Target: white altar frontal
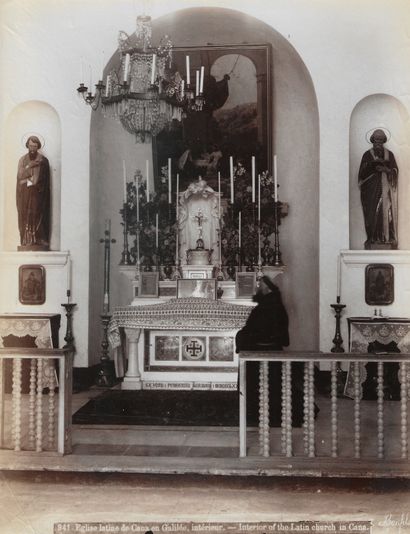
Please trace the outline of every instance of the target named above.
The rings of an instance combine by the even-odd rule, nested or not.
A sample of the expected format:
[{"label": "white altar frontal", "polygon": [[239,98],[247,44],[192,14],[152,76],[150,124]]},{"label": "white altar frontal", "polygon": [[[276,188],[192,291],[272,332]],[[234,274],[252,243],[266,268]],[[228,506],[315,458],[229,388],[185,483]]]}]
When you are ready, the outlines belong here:
[{"label": "white altar frontal", "polygon": [[271,278],[284,272],[284,266],[260,266],[246,271],[236,264],[228,275],[226,265],[223,269],[220,239],[222,215],[227,203],[221,201],[220,192],[215,192],[201,177],[178,195],[178,205],[176,211],[176,265],[170,266],[152,265],[150,271],[141,271],[138,265],[121,265],[119,270],[130,280],[133,292],[131,305],[115,309],[108,328],[108,338],[113,349],[117,377],[123,377],[122,389],[170,389],[225,390],[237,389],[238,357],[235,351],[235,338],[237,331],[243,327],[253,306],[252,297],[256,289],[257,275],[269,274]]}]

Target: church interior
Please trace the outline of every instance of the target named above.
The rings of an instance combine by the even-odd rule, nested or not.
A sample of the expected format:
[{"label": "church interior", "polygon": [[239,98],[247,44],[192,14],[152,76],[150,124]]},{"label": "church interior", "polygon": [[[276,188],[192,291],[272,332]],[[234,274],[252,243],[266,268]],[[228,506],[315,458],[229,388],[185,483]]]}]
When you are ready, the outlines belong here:
[{"label": "church interior", "polygon": [[[171,3],[160,0],[4,0],[0,5],[0,150],[0,478],[3,531],[15,534],[33,532],[115,532],[120,522],[147,522],[141,532],[167,529],[164,522],[178,522],[167,530],[185,531],[184,522],[249,522],[283,522],[283,532],[314,531],[310,520],[330,530],[341,520],[357,532],[410,532],[409,506],[408,408],[410,395],[410,12],[406,1],[286,0],[175,0]],[[248,330],[253,341],[260,330],[263,338],[238,347],[238,336],[262,308],[262,298],[278,294],[287,319],[285,341],[264,311]],[[77,495],[65,506],[69,488]]]}]

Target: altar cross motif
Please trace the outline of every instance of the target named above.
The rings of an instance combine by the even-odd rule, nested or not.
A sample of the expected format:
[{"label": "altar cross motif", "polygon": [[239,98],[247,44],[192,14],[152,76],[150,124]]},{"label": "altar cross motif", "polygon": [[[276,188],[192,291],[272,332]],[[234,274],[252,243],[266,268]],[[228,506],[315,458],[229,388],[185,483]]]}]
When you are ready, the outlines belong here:
[{"label": "altar cross motif", "polygon": [[197,339],[192,339],[189,345],[188,344],[185,346],[185,350],[188,355],[192,358],[195,359],[199,358],[202,354],[203,350],[203,345],[196,340]]}]

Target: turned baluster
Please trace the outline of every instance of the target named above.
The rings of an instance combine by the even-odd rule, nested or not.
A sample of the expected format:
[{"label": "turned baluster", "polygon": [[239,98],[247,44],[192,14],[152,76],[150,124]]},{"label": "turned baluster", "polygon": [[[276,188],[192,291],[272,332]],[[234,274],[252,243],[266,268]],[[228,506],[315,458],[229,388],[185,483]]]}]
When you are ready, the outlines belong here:
[{"label": "turned baluster", "polygon": [[399,370],[401,384],[400,388],[401,402],[401,459],[407,459],[408,453],[407,423],[407,419],[408,417],[407,412],[408,392],[407,369],[408,366],[406,362],[401,362],[400,365],[400,372]]},{"label": "turned baluster", "polygon": [[337,362],[333,361],[335,362],[331,362],[331,457],[338,457],[338,422],[337,399]]},{"label": "turned baluster", "polygon": [[[48,400],[48,447],[53,450],[55,443],[55,391],[54,368],[54,360],[47,360],[47,365],[49,365],[50,374],[48,382],[49,391]],[[53,362],[50,365],[49,362]]]},{"label": "turned baluster", "polygon": [[304,451],[307,456],[308,450],[309,434],[308,436],[309,429],[309,425],[308,421],[309,415],[309,381],[308,362],[304,362],[304,375],[303,398],[303,412],[304,416],[303,429],[303,435]]},{"label": "turned baluster", "polygon": [[13,431],[14,451],[21,451],[21,403],[22,363],[21,358],[13,358],[13,381],[12,388],[13,410]]},{"label": "turned baluster", "polygon": [[35,411],[36,389],[36,374],[37,362],[35,358],[30,359],[30,376],[29,399],[29,448],[34,450],[35,444]]},{"label": "turned baluster", "polygon": [[377,417],[378,439],[378,458],[384,458],[384,394],[383,371],[383,362],[378,362],[377,365]]},{"label": "turned baluster", "polygon": [[315,457],[315,429],[314,406],[314,362],[312,361],[308,363],[309,375],[309,438],[308,457]]},{"label": "turned baluster", "polygon": [[361,427],[360,412],[361,386],[360,381],[360,362],[354,362],[353,367],[354,393],[354,454],[355,458],[360,458],[360,445],[361,447],[360,438],[360,425]]},{"label": "turned baluster", "polygon": [[36,408],[36,414],[37,418],[36,421],[36,452],[42,452],[42,407],[43,375],[43,361],[40,357],[37,362],[37,385]]}]

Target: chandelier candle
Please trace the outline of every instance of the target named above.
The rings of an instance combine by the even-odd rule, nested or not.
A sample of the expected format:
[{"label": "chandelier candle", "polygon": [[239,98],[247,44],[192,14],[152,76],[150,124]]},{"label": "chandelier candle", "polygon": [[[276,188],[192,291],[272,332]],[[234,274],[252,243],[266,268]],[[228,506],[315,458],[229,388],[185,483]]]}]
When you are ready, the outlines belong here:
[{"label": "chandelier candle", "polygon": [[230,156],[230,181],[231,189],[231,204],[235,203],[234,202],[234,187],[233,168],[233,158],[234,157]]},{"label": "chandelier candle", "polygon": [[149,178],[149,163],[147,159],[146,161],[146,194],[147,204],[150,200],[150,195]]},{"label": "chandelier candle", "polygon": [[151,79],[151,85],[154,85],[155,78],[156,64],[156,54],[153,54],[152,58],[152,62]]},{"label": "chandelier candle", "polygon": [[130,55],[128,52],[125,57],[124,72],[124,76],[123,80],[125,84],[126,83],[128,78],[128,74],[130,63]]},{"label": "chandelier candle", "polygon": [[199,91],[201,95],[203,93],[204,77],[204,66],[201,66],[200,79],[200,89]]},{"label": "chandelier candle", "polygon": [[200,85],[199,78],[200,74],[198,70],[196,70],[196,96],[199,96],[199,83]]},{"label": "chandelier candle", "polygon": [[252,174],[252,203],[255,203],[255,156],[252,156],[251,162]]},{"label": "chandelier candle", "polygon": [[109,95],[109,91],[110,85],[111,75],[109,75],[111,74],[107,75],[106,81],[105,96],[106,97],[110,96]]},{"label": "chandelier candle", "polygon": [[171,176],[171,158],[168,158],[168,203],[171,204],[171,193],[172,189]]},{"label": "chandelier candle", "polygon": [[186,78],[187,84],[189,87],[190,83],[190,58],[187,54],[186,59]]}]

